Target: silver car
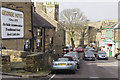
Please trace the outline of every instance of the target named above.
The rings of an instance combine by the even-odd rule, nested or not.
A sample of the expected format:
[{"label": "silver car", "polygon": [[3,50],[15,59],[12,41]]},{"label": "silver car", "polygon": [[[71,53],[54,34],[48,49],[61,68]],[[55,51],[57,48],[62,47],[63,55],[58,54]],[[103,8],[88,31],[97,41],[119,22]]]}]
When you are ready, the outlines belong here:
[{"label": "silver car", "polygon": [[79,60],[80,58],[78,53],[76,52],[70,52],[66,54],[64,54],[64,56],[68,56],[74,58],[72,59],[76,62],[77,66],[77,69],[81,68],[80,67],[79,61],[80,62]]},{"label": "silver car", "polygon": [[97,59],[104,59],[108,60],[108,57],[105,51],[98,51],[97,55]]},{"label": "silver car", "polygon": [[66,70],[69,70],[73,72],[74,74],[76,72],[77,68],[77,66],[75,62],[72,58],[73,57],[60,57],[57,59],[52,61],[51,68],[51,72],[52,74],[59,70],[64,70],[62,71]]}]

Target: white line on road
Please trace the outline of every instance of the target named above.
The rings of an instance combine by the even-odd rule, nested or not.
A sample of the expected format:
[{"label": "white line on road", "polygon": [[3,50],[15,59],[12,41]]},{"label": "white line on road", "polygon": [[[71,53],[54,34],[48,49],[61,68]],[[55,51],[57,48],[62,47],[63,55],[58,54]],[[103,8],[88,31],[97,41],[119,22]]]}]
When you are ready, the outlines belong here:
[{"label": "white line on road", "polygon": [[91,78],[100,78],[98,77],[88,77]]},{"label": "white line on road", "polygon": [[55,76],[55,74],[53,74],[49,80],[53,79]]}]

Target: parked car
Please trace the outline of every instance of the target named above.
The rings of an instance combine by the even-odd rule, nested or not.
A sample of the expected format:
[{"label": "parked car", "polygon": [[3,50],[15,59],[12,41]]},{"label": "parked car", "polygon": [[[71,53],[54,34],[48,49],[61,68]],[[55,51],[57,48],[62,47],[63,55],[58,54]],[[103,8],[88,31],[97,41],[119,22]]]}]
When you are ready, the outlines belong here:
[{"label": "parked car", "polygon": [[51,72],[52,74],[59,70],[64,70],[62,71],[66,70],[69,70],[73,72],[74,74],[76,72],[77,68],[77,66],[75,62],[72,58],[73,57],[61,57],[57,58],[57,59],[52,61],[51,68]]},{"label": "parked car", "polygon": [[84,48],[83,47],[80,47],[76,48],[76,51],[79,52],[83,52],[84,50]]},{"label": "parked car", "polygon": [[65,54],[69,52],[71,52],[71,48],[67,46],[63,48],[63,53]]},{"label": "parked car", "polygon": [[120,60],[120,53],[116,58],[119,60]]},{"label": "parked car", "polygon": [[84,50],[85,52],[89,50],[90,49],[92,48],[87,45]]},{"label": "parked car", "polygon": [[90,51],[86,51],[83,55],[83,60],[91,60],[95,61],[95,57],[94,53]]},{"label": "parked car", "polygon": [[96,58],[97,55],[97,51],[96,50],[91,48],[92,49],[87,50],[93,52]]},{"label": "parked car", "polygon": [[116,53],[114,57],[117,58],[118,55],[120,55],[120,53]]},{"label": "parked car", "polygon": [[80,58],[78,53],[76,52],[70,52],[66,54],[63,55],[66,56],[72,57],[74,61],[75,61],[77,65],[77,69],[79,69],[80,65],[79,64],[80,61],[79,60]]},{"label": "parked car", "polygon": [[97,55],[97,59],[104,59],[108,60],[108,57],[105,51],[98,51]]}]

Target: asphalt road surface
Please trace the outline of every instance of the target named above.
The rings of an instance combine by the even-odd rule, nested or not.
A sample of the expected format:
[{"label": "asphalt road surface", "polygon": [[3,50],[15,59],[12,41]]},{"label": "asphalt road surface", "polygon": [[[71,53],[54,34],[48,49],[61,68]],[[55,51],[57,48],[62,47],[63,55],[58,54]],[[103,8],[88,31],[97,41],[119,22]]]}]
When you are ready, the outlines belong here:
[{"label": "asphalt road surface", "polygon": [[[51,74],[44,78],[40,78],[34,79],[36,78],[31,79],[33,78],[22,79],[18,77],[10,76],[6,76],[4,75],[1,77],[6,78],[2,80],[118,80],[119,75],[120,77],[119,71],[120,73],[120,70],[118,71],[119,68],[118,67],[118,62],[119,64],[118,60],[117,60],[114,58],[110,58],[107,60],[97,60],[97,59],[94,61],[86,61],[82,60],[82,53],[79,53],[81,58],[80,61],[80,69],[77,70],[76,74],[72,74],[72,73],[68,71],[69,72],[65,72],[61,71],[63,72],[58,72],[54,74]],[[11,78],[16,78],[14,79],[13,79]],[[17,78],[19,79],[15,79]]]},{"label": "asphalt road surface", "polygon": [[[50,79],[48,80],[68,80],[66,79],[71,80],[86,80],[90,79],[91,80],[96,79],[105,80],[103,79],[108,80],[118,80],[115,78],[118,78],[118,61],[114,58],[110,58],[107,60],[97,60],[96,58],[96,61],[86,61],[82,60],[82,56],[81,55],[80,68],[76,73],[77,74],[72,74],[72,73],[68,71],[69,72],[57,72],[54,74],[49,75]],[[79,54],[82,55],[82,53]]]}]

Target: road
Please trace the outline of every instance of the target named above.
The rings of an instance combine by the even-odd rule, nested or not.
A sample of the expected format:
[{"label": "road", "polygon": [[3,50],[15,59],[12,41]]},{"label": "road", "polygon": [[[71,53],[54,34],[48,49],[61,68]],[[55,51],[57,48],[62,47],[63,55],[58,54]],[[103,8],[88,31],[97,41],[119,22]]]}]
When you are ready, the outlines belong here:
[{"label": "road", "polygon": [[[77,70],[76,74],[72,74],[71,72],[58,72],[55,74],[51,74],[44,78],[36,78],[38,79],[32,78],[34,79],[30,78],[24,79],[22,80],[119,80],[117,79],[118,77],[118,72],[119,74],[118,69],[118,61],[114,58],[110,58],[107,60],[97,60],[96,58],[96,61],[86,61],[82,60],[82,53],[79,53],[81,57],[80,62],[80,69]],[[20,77],[8,76],[3,75],[2,77],[5,78],[2,80],[17,80],[15,79],[10,79],[11,78],[18,78]],[[6,78],[10,78],[8,79]]]},{"label": "road", "polygon": [[[91,80],[95,79],[99,79],[101,80],[101,78],[110,78],[107,80],[110,80],[114,78],[118,78],[118,61],[114,58],[109,58],[109,60],[97,60],[96,58],[96,61],[86,61],[82,60],[82,59],[81,57],[80,65],[80,69],[77,69],[79,70],[75,73],[77,74],[72,74],[69,72],[57,72],[56,74],[52,74],[48,76],[51,77],[49,80],[67,80],[69,77],[69,80],[75,80],[73,79],[78,80],[76,79],[81,80],[79,79],[84,80],[86,77],[86,80],[91,79]],[[80,53],[81,55],[83,54],[81,53]]]}]

